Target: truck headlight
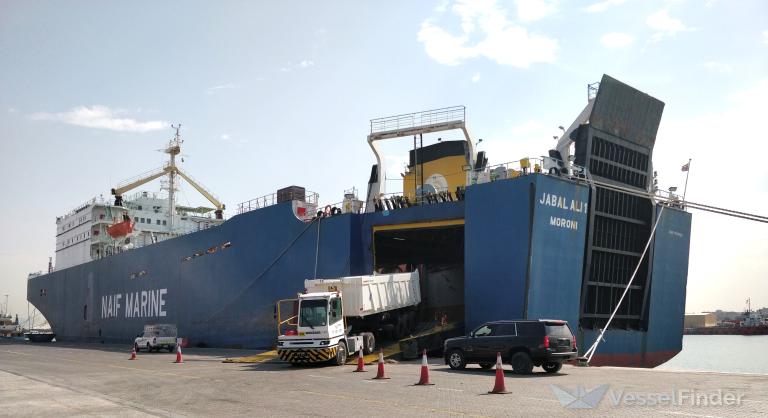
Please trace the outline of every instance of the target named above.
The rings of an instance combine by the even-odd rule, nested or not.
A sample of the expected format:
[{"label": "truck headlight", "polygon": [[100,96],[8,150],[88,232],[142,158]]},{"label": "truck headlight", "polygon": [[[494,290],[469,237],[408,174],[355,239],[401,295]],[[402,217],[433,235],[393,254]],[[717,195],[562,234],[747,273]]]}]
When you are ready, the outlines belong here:
[{"label": "truck headlight", "polygon": [[330,341],[328,340],[322,340],[321,342],[320,340],[320,345],[328,345]]}]

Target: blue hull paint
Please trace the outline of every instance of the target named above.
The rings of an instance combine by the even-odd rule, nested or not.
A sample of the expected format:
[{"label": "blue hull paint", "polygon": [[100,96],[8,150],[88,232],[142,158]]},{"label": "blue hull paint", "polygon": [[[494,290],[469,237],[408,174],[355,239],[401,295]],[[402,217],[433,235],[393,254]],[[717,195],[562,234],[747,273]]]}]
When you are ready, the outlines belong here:
[{"label": "blue hull paint", "polygon": [[[130,342],[146,323],[166,322],[177,324],[181,333],[196,345],[271,348],[275,339],[274,302],[302,291],[305,278],[370,274],[374,267],[374,226],[464,219],[464,320],[468,329],[486,320],[527,317],[567,319],[575,331],[578,326],[589,194],[587,186],[550,176],[535,174],[527,176],[468,187],[465,201],[366,214],[342,215],[312,223],[301,222],[294,216],[290,204],[280,204],[233,217],[220,226],[31,279],[28,283],[28,299],[49,321],[59,340]],[[638,356],[660,352],[678,352],[681,348],[690,227],[690,214],[668,209],[654,245],[653,276],[649,302],[648,331],[612,331],[598,353]],[[128,296],[165,289],[162,299],[148,297],[144,316],[139,306],[126,307]],[[581,346],[594,340],[594,331],[586,330],[579,333]],[[186,257],[202,251],[203,255],[184,261]],[[132,273],[147,272],[131,280]],[[138,312],[140,317],[126,317]]]}]

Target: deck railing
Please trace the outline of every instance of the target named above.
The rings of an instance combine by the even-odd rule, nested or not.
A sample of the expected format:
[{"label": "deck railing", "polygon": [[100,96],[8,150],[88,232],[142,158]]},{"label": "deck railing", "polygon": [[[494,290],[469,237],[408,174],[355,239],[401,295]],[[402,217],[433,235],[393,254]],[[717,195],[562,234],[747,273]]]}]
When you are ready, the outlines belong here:
[{"label": "deck railing", "polygon": [[450,122],[465,122],[466,110],[464,106],[455,106],[444,108],[424,111],[375,119],[370,121],[371,129],[371,134],[434,125]]},{"label": "deck railing", "polygon": [[[237,214],[241,214],[253,210],[264,208],[273,205],[277,203],[277,193],[270,194],[239,203],[237,207]],[[317,205],[319,196],[316,192],[306,191],[305,194],[305,202],[312,205]]]}]

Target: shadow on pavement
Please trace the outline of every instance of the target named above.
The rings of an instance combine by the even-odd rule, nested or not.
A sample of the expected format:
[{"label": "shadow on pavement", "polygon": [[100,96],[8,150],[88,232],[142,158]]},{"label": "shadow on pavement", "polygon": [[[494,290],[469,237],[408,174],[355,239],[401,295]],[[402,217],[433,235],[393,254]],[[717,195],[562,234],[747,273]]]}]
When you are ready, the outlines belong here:
[{"label": "shadow on pavement", "polygon": [[[93,343],[85,342],[81,343],[65,342],[33,343],[25,341],[4,340],[0,339],[0,347],[11,347],[18,346],[41,347],[59,349],[74,349],[93,350],[105,352],[117,352],[130,354],[133,347],[132,344],[125,344]],[[184,355],[189,355],[213,357],[221,361],[227,358],[256,355],[268,350],[251,350],[237,349],[215,348],[202,348],[188,347],[182,349]],[[170,355],[166,350],[148,353],[143,350],[137,354],[145,356]],[[194,359],[201,361],[211,361],[204,359]]]},{"label": "shadow on pavement", "polygon": [[[564,372],[550,373],[534,370],[532,374],[525,375],[512,373],[512,370],[504,368],[504,374],[506,378],[524,379],[537,378],[542,378],[563,376],[567,376],[569,374]],[[446,367],[442,369],[434,369],[433,371],[437,373],[466,374],[485,376],[494,376],[496,371],[495,368],[487,369],[487,370],[479,368],[469,368],[462,370],[455,370]]]}]

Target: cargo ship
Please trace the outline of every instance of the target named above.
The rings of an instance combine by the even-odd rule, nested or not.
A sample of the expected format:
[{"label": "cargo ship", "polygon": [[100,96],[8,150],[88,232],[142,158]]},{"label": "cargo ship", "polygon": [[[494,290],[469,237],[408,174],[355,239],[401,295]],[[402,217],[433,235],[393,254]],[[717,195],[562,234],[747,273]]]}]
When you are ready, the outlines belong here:
[{"label": "cargo ship", "polygon": [[[77,257],[54,268],[28,278],[28,300],[48,319],[58,340],[128,343],[147,323],[174,323],[192,346],[259,348],[273,348],[277,335],[276,302],[303,291],[304,280],[419,270],[422,299],[415,320],[428,321],[438,317],[469,331],[485,321],[518,318],[554,318],[568,320],[582,347],[588,347],[603,329],[625,289],[627,293],[591,363],[598,365],[656,367],[681,351],[691,222],[691,216],[676,199],[657,194],[652,155],[664,103],[605,74],[599,83],[589,85],[587,103],[548,155],[491,165],[485,151],[476,152],[463,105],[371,120],[367,141],[375,157],[364,198],[347,191],[339,204],[322,205],[317,194],[296,186],[237,205],[237,214],[223,220],[223,205],[202,187],[195,187],[215,205],[214,212],[174,207],[173,199],[141,205],[122,196],[126,190],[156,178],[182,176],[173,159],[181,143],[178,134],[166,149],[172,158],[165,167],[112,190],[113,202],[93,202],[77,213],[86,229],[79,239],[85,242]],[[402,179],[402,193],[386,193],[380,149],[381,141],[412,137],[414,145]],[[119,235],[101,243],[104,228],[112,228]],[[441,136],[435,144],[420,146],[425,135]],[[167,227],[184,219],[190,233]],[[392,324],[406,335],[413,321]],[[639,263],[638,273],[629,287],[628,280]],[[134,225],[113,226],[126,221]],[[650,242],[646,257],[642,249]]]}]

